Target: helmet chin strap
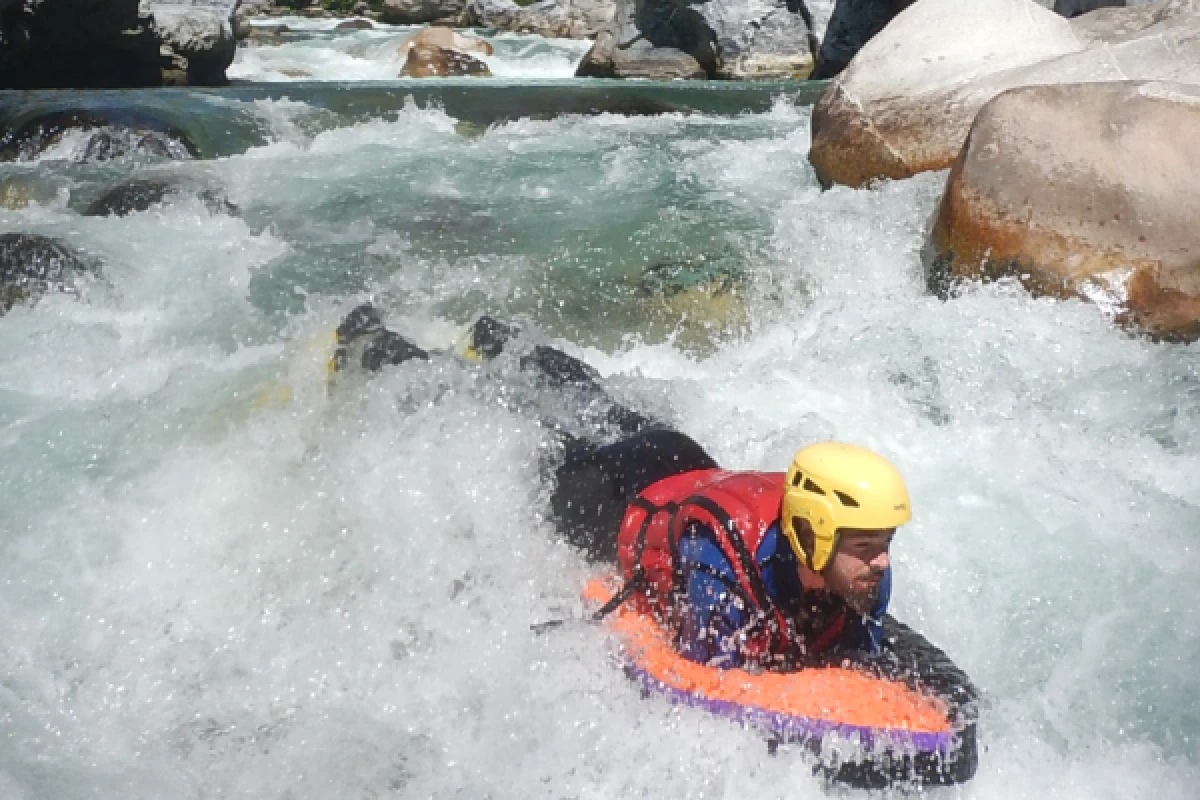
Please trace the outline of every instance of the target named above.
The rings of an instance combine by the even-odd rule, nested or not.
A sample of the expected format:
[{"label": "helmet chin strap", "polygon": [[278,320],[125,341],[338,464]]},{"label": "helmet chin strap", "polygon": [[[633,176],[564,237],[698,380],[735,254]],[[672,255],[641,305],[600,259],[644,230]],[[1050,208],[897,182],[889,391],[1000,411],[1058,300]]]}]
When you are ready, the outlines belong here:
[{"label": "helmet chin strap", "polygon": [[810,568],[803,560],[799,560],[797,564],[800,580],[804,589],[810,591],[826,589],[826,583],[823,577],[818,573]]}]

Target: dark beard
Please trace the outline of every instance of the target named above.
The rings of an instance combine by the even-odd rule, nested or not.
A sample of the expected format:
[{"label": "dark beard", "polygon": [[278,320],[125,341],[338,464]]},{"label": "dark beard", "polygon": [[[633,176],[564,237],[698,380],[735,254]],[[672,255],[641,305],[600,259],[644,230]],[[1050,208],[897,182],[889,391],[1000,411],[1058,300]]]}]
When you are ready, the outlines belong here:
[{"label": "dark beard", "polygon": [[864,615],[869,615],[874,608],[878,600],[880,588],[880,584],[876,583],[873,587],[864,591],[854,590],[847,592],[845,599],[846,605],[859,614]]}]

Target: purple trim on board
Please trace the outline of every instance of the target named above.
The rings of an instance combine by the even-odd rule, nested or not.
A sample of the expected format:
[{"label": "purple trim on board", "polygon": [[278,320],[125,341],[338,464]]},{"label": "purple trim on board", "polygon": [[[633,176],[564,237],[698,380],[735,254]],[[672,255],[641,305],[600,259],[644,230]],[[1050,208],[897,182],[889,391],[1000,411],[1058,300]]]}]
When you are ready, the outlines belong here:
[{"label": "purple trim on board", "polygon": [[864,747],[870,748],[880,745],[889,745],[920,752],[940,752],[947,755],[953,748],[953,732],[921,732],[902,729],[877,728],[792,715],[705,697],[670,686],[635,664],[629,663],[626,671],[646,690],[664,695],[673,702],[700,709],[777,735],[787,740],[820,739],[831,733],[847,736],[857,736]]}]

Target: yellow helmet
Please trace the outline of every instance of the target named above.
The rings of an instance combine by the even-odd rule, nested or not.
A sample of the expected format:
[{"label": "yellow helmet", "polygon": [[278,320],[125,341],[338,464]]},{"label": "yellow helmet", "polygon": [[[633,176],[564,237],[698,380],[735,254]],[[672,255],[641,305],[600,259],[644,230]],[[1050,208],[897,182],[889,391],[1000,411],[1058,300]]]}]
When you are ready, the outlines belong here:
[{"label": "yellow helmet", "polygon": [[[904,481],[893,465],[877,453],[852,445],[834,442],[825,442],[808,446],[797,452],[787,474],[781,517],[782,530],[798,556],[814,571],[823,570],[836,548],[839,529],[850,528],[867,530],[892,529],[911,519],[909,498]],[[797,532],[798,520],[807,520],[814,532],[810,548],[803,545]]]}]

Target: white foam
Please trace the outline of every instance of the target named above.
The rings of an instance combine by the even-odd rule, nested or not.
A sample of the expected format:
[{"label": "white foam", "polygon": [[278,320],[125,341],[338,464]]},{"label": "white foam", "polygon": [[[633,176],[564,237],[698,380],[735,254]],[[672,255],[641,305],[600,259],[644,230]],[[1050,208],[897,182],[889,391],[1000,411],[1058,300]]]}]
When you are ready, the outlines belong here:
[{"label": "white foam", "polygon": [[[476,137],[459,136],[444,113],[409,109],[395,119],[300,135],[215,163],[180,166],[225,187],[241,218],[177,203],[122,219],[84,219],[61,207],[0,211],[0,225],[56,236],[103,259],[108,283],[0,318],[0,708],[8,744],[0,753],[0,794],[30,798],[452,796],[532,797],[825,797],[807,759],[789,748],[771,757],[759,736],[702,713],[643,698],[612,661],[612,642],[590,625],[534,637],[528,624],[582,612],[577,592],[590,567],[552,536],[539,469],[549,439],[494,378],[443,358],[325,387],[322,340],[352,304],[373,296],[392,326],[426,344],[447,344],[474,312],[506,313],[596,365],[618,393],[669,417],[729,466],[780,469],[800,444],[832,435],[882,450],[909,479],[916,517],[897,537],[895,611],[948,651],[986,691],[980,776],[954,796],[981,798],[1191,797],[1199,775],[1195,533],[1200,527],[1200,383],[1195,348],[1129,338],[1091,304],[1033,299],[1013,283],[971,288],[945,303],[925,292],[918,256],[941,177],[933,174],[867,191],[819,192],[805,162],[807,114],[781,108],[760,117],[571,118],[497,126]],[[748,252],[750,325],[702,350],[685,350],[655,332],[626,281],[654,249],[728,247]],[[281,132],[301,109],[268,106]]]}]

